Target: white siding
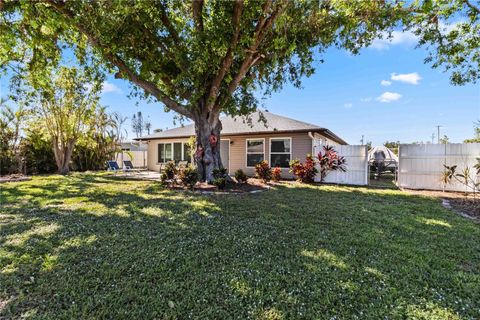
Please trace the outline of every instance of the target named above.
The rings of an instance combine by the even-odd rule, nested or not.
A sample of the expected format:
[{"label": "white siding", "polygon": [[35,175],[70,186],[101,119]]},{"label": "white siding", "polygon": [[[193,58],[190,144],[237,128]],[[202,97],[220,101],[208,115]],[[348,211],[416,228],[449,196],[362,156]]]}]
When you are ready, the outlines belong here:
[{"label": "white siding", "polygon": [[[399,150],[399,162],[398,187],[417,189],[442,190],[443,186],[441,179],[444,169],[443,164],[448,166],[457,165],[457,172],[460,173],[462,169],[468,166],[472,168],[472,179],[476,179],[473,168],[473,166],[476,162],[476,158],[480,157],[480,143],[473,143],[469,144],[429,144],[415,145],[411,144],[407,145],[401,144]],[[458,183],[454,183],[446,186],[446,190],[455,191],[465,191],[465,187]]]}]

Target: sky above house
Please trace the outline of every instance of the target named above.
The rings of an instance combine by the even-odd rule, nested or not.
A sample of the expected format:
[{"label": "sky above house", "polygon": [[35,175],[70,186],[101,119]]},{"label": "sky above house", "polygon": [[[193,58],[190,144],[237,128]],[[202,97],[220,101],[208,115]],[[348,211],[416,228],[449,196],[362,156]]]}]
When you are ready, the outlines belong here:
[{"label": "sky above house", "polygon": [[[337,49],[330,49],[323,55],[324,63],[316,63],[316,72],[312,77],[304,78],[301,90],[288,83],[281,91],[261,101],[262,108],[271,112],[328,128],[351,144],[360,144],[362,137],[364,142],[370,141],[375,145],[382,144],[386,141],[399,141],[403,143],[437,141],[437,126],[440,125],[440,136],[447,135],[450,142],[461,142],[465,139],[473,136],[473,123],[480,118],[480,84],[470,84],[463,86],[452,86],[449,81],[449,74],[439,69],[433,69],[423,62],[428,53],[423,49],[415,49],[416,39],[412,34],[396,31],[392,40],[377,40],[368,48],[362,50],[360,54],[355,56]],[[162,103],[148,103],[127,97],[131,87],[127,81],[108,77],[103,89],[101,101],[111,112],[115,111],[130,118],[125,125],[129,139],[135,138],[130,122],[133,114],[139,111],[152,123],[152,129],[167,129],[175,127],[173,120],[174,112],[165,113]],[[8,86],[3,79],[0,88],[0,95],[5,95]]]}]

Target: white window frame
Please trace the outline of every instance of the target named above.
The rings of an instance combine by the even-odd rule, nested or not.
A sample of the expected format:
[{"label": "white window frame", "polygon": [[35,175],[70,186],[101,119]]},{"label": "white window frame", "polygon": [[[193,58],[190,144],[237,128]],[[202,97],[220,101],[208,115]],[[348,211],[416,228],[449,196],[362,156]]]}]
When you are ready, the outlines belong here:
[{"label": "white window frame", "polygon": [[[287,138],[290,142],[290,151],[289,153],[285,152],[273,152],[273,154],[289,154],[290,156],[290,162],[292,159],[292,155],[293,147],[292,138],[290,137],[273,137],[269,138],[269,160],[268,158],[269,164],[271,163],[271,159],[272,151],[271,144],[272,140],[287,140]],[[282,168],[289,168],[287,167],[279,167]]]},{"label": "white window frame", "polygon": [[[170,144],[171,146],[172,154],[172,158],[173,158],[174,154],[174,144],[177,143],[181,143],[181,160],[179,161],[186,161],[184,157],[184,144],[189,143],[186,141],[173,141],[171,142],[161,142],[157,143],[157,164],[164,164],[167,162],[160,162],[158,158],[158,148],[160,144],[166,145]],[[173,159],[170,159],[166,161],[172,161]]]},{"label": "white window frame", "polygon": [[[263,154],[264,160],[269,160],[265,159],[265,138],[250,138],[245,140],[246,153],[245,154],[245,167],[248,168],[254,168],[254,166],[248,166],[248,154]],[[248,153],[248,142],[251,141],[258,141],[261,140],[263,141],[263,151],[262,153],[256,152],[258,153],[252,152]]]}]

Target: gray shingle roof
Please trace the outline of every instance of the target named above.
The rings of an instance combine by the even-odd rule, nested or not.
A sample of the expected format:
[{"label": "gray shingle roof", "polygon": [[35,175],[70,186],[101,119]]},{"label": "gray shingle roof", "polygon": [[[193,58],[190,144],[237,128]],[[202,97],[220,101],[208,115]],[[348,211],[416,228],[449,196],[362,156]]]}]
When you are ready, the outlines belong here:
[{"label": "gray shingle roof", "polygon": [[[226,116],[220,118],[223,128],[221,132],[222,136],[230,135],[251,134],[281,132],[306,132],[310,131],[315,132],[323,132],[330,136],[334,140],[340,143],[347,143],[327,129],[311,124],[282,116],[263,111],[261,112],[266,120],[266,123],[260,120],[260,112],[255,112],[250,117],[252,121],[248,121],[242,117],[232,117]],[[136,139],[134,140],[147,140],[167,138],[172,138],[187,137],[195,135],[193,123],[182,127],[179,127],[159,132]]]}]

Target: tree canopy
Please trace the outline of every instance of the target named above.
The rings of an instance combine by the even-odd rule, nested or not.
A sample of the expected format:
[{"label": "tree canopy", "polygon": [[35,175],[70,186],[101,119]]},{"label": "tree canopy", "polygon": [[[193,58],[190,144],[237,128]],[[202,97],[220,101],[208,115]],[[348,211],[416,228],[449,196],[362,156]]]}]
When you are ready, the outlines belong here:
[{"label": "tree canopy", "polygon": [[[333,45],[356,54],[378,36],[387,36],[396,26],[411,30],[420,38],[420,44],[429,46],[431,55],[425,61],[452,71],[452,81],[455,85],[479,80],[479,10],[477,5],[467,0],[414,1],[410,3],[383,1],[346,1],[340,0],[308,1],[269,0],[257,1],[222,1],[218,0],[170,1],[161,0],[141,1],[72,1],[54,0],[34,1],[1,0],[0,5],[0,66],[20,69],[48,77],[43,71],[47,65],[60,63],[71,55],[88,70],[114,73],[116,77],[129,80],[133,85],[133,94],[149,100],[161,102],[167,110],[174,110],[180,118],[186,117],[194,121],[196,126],[197,144],[202,147],[201,162],[211,168],[221,166],[218,145],[209,145],[209,135],[219,136],[221,129],[219,114],[247,115],[258,107],[257,94],[268,94],[280,89],[288,81],[300,87],[302,78],[313,73],[316,62],[322,62],[322,52]],[[456,19],[456,26],[446,31],[444,27]]]}]

